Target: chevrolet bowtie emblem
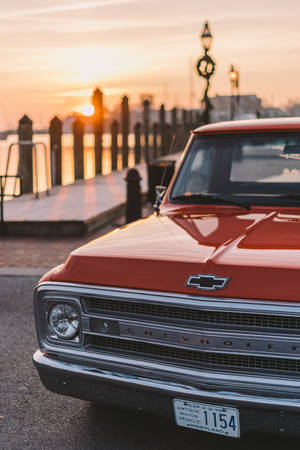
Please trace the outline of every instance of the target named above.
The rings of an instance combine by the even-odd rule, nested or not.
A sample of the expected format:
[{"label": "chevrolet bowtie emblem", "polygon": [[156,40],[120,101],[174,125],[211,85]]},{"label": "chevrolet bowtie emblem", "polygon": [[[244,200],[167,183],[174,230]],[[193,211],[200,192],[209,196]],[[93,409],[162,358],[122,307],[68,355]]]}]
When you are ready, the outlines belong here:
[{"label": "chevrolet bowtie emblem", "polygon": [[197,274],[193,275],[190,275],[185,285],[189,287],[193,287],[198,289],[201,290],[211,290],[224,289],[229,281],[230,277],[219,277],[215,275]]}]

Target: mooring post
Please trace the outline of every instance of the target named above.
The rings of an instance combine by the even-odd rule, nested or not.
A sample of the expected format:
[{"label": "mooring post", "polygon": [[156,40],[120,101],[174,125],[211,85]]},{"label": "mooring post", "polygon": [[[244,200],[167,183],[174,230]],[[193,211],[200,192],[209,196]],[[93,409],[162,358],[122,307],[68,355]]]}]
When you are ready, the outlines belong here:
[{"label": "mooring post", "polygon": [[112,171],[117,170],[118,164],[118,121],[114,120],[111,125],[111,167]]},{"label": "mooring post", "polygon": [[193,112],[192,110],[188,110],[187,115],[187,120],[189,132],[193,127]]},{"label": "mooring post", "polygon": [[166,149],[165,129],[165,106],[162,104],[160,108],[159,114],[160,124],[159,122],[160,130],[160,153],[161,155],[165,155]]},{"label": "mooring post", "polygon": [[49,132],[50,136],[50,149],[51,155],[52,177],[52,181],[51,179],[53,185],[62,185],[62,122],[56,115],[50,122]]},{"label": "mooring post", "polygon": [[142,197],[140,183],[141,178],[139,172],[135,169],[130,169],[127,173],[126,179],[127,185],[127,192],[126,215],[126,224],[136,220],[140,219],[142,215]]},{"label": "mooring post", "polygon": [[172,130],[172,126],[170,124],[166,123],[165,128],[165,145],[166,151],[165,149],[165,154],[169,154],[170,150],[173,151],[174,151],[174,147],[173,149],[170,148],[172,140],[173,134]]},{"label": "mooring post", "polygon": [[191,111],[192,128],[193,129],[194,129],[196,125],[196,121],[195,116],[196,118],[196,113],[195,111]]},{"label": "mooring post", "polygon": [[171,111],[171,119],[172,133],[175,134],[176,134],[177,130],[177,109],[175,106]]},{"label": "mooring post", "polygon": [[74,154],[74,172],[75,179],[84,179],[84,140],[83,142],[84,134],[84,125],[82,117],[78,116],[75,120],[73,124]]},{"label": "mooring post", "polygon": [[[135,164],[140,164],[141,160],[141,125],[138,121],[134,127],[135,145],[134,149],[135,153]],[[146,162],[148,162],[147,160],[146,158]],[[148,153],[145,154],[148,155]]]},{"label": "mooring post", "polygon": [[159,128],[159,124],[156,122],[155,122],[152,127],[152,157],[154,161],[158,156],[158,140]]},{"label": "mooring post", "polygon": [[149,138],[150,118],[150,101],[146,99],[143,103],[143,124],[144,144],[144,157],[146,162],[150,161],[149,160]]},{"label": "mooring post", "polygon": [[182,111],[182,120],[184,131],[185,133],[188,129],[187,120],[187,112],[184,108]]},{"label": "mooring post", "polygon": [[202,120],[201,113],[197,111],[196,114],[196,125],[197,127],[202,125]]},{"label": "mooring post", "polygon": [[19,164],[20,174],[22,178],[23,193],[33,193],[33,159],[32,150],[33,128],[33,123],[31,119],[25,114],[19,121],[18,131],[19,149]]},{"label": "mooring post", "polygon": [[92,99],[92,103],[94,107],[93,123],[94,131],[94,139],[95,161],[95,174],[102,174],[102,163],[103,143],[102,139],[103,135],[103,123],[104,117],[103,96],[103,92],[98,88],[93,92]]},{"label": "mooring post", "polygon": [[122,138],[122,167],[124,168],[128,167],[129,144],[128,142],[129,132],[129,104],[128,97],[124,96],[122,100],[121,110],[121,114]]}]

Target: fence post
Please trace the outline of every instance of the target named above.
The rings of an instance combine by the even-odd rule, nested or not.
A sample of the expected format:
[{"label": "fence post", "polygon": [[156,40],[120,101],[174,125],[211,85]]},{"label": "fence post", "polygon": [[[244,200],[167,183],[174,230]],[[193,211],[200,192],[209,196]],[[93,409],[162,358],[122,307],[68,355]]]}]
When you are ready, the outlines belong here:
[{"label": "fence post", "polygon": [[188,129],[187,120],[187,112],[184,108],[182,111],[182,120],[184,131],[185,133]]},{"label": "fence post", "polygon": [[197,127],[201,126],[202,124],[202,118],[201,113],[197,111],[196,114],[196,119]]},{"label": "fence post", "polygon": [[51,156],[52,176],[52,185],[62,185],[62,122],[56,115],[50,122],[49,132],[50,136],[50,152]]},{"label": "fence post", "polygon": [[84,179],[84,144],[83,140],[84,134],[84,125],[82,117],[78,116],[75,120],[73,124],[73,128],[74,150],[74,165],[75,179]]},{"label": "fence post", "polygon": [[171,149],[174,153],[174,149],[172,149],[170,148],[172,140],[172,137],[174,133],[172,131],[172,127],[170,124],[166,123],[165,128],[165,154],[168,155]]},{"label": "fence post", "polygon": [[149,160],[149,137],[150,117],[150,101],[148,100],[144,100],[143,105],[143,123],[144,143],[144,151],[145,161],[148,162]]},{"label": "fence post", "polygon": [[121,110],[121,114],[122,138],[122,167],[124,168],[128,167],[128,161],[129,147],[128,143],[129,127],[129,106],[128,97],[124,96],[122,100]]},{"label": "fence post", "polygon": [[22,178],[22,193],[33,193],[33,168],[32,147],[31,143],[33,138],[32,120],[27,116],[25,115],[20,119],[18,128],[19,150],[19,162],[20,174]]},{"label": "fence post", "polygon": [[191,110],[188,110],[187,115],[187,120],[189,131],[193,128],[193,115]]},{"label": "fence post", "polygon": [[118,156],[118,121],[114,120],[111,125],[111,167],[112,171],[117,170]]},{"label": "fence post", "polygon": [[138,121],[134,127],[135,145],[134,152],[135,150],[135,164],[140,164],[141,160],[141,125]]},{"label": "fence post", "polygon": [[94,138],[95,160],[95,174],[102,174],[102,159],[103,145],[102,141],[103,131],[103,123],[104,115],[103,110],[104,112],[103,105],[103,92],[98,88],[93,92],[92,99],[92,103],[94,107],[93,123],[94,131]]},{"label": "fence post", "polygon": [[161,139],[160,148],[161,146],[160,153],[161,155],[165,155],[166,149],[165,129],[165,106],[162,104],[160,108],[159,114],[160,122],[160,135]]},{"label": "fence post", "polygon": [[152,127],[152,154],[154,161],[158,156],[158,140],[159,128],[159,124],[155,122]]},{"label": "fence post", "polygon": [[141,218],[142,206],[142,199],[140,183],[141,178],[139,172],[135,169],[130,169],[127,173],[126,179],[127,185],[127,192],[126,215],[126,223],[132,222]]},{"label": "fence post", "polygon": [[192,123],[192,128],[194,129],[196,126],[196,113],[195,111],[191,111]]},{"label": "fence post", "polygon": [[176,134],[177,130],[177,109],[178,108],[174,107],[171,112],[171,119],[172,133],[175,134]]}]

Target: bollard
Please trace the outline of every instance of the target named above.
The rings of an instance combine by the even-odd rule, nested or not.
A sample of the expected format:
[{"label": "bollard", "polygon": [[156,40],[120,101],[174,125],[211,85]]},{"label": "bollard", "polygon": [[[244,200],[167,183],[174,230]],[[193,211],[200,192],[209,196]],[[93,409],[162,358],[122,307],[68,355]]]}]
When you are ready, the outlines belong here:
[{"label": "bollard", "polygon": [[[134,127],[135,145],[135,149],[134,147],[135,153],[135,164],[140,164],[141,160],[141,125],[138,121]],[[145,154],[148,155],[148,153]],[[145,150],[146,152],[146,147]]]},{"label": "bollard", "polygon": [[172,149],[171,146],[173,136],[175,136],[175,133],[172,133],[172,129],[171,125],[167,123],[165,126],[165,143],[166,149],[165,154],[169,154],[172,151],[174,153],[175,144]]},{"label": "bollard", "polygon": [[198,127],[202,125],[203,124],[202,120],[201,113],[197,111],[196,114],[196,126]]},{"label": "bollard", "polygon": [[129,146],[128,142],[129,130],[129,108],[128,97],[124,96],[122,100],[121,110],[122,122],[122,167],[124,168],[128,167],[128,162]]},{"label": "bollard", "polygon": [[51,179],[53,185],[62,185],[62,121],[56,116],[51,120],[49,129],[50,139],[51,162],[52,166],[52,181]]},{"label": "bollard", "polygon": [[152,129],[152,158],[155,160],[158,156],[158,141],[159,125],[158,123],[154,123]]},{"label": "bollard", "polygon": [[19,149],[19,166],[20,174],[22,178],[22,187],[23,193],[33,193],[33,169],[32,146],[33,133],[32,126],[32,120],[28,116],[24,115],[20,120],[18,129]]},{"label": "bollard", "polygon": [[184,108],[182,111],[182,120],[184,131],[185,132],[187,132],[188,128],[187,119],[187,112]]},{"label": "bollard", "polygon": [[118,121],[114,120],[111,125],[111,167],[112,171],[117,170],[118,162]]},{"label": "bollard", "polygon": [[177,109],[175,106],[171,111],[171,117],[172,133],[175,134],[176,134],[177,130]]},{"label": "bollard", "polygon": [[192,129],[193,129],[195,128],[197,123],[196,120],[196,111],[192,111]]},{"label": "bollard", "polygon": [[144,143],[144,153],[145,161],[148,162],[149,160],[149,137],[150,117],[150,101],[148,100],[144,100],[143,105],[143,123]]},{"label": "bollard", "polygon": [[126,215],[126,223],[132,222],[141,218],[142,214],[142,197],[140,183],[141,178],[139,172],[135,169],[130,169],[127,173],[125,180],[127,183],[127,192]]},{"label": "bollard", "polygon": [[74,165],[75,179],[84,179],[84,145],[83,141],[84,131],[84,124],[82,119],[79,115],[74,122],[73,125],[74,150]]},{"label": "bollard", "polygon": [[187,113],[187,118],[189,132],[193,127],[193,112],[192,110],[188,110]]},{"label": "bollard", "polygon": [[160,153],[161,155],[165,155],[166,151],[165,134],[165,106],[162,104],[160,108],[159,114],[159,118],[160,136]]},{"label": "bollard", "polygon": [[102,159],[103,145],[102,141],[103,129],[104,111],[103,104],[103,92],[98,88],[93,92],[92,99],[92,103],[94,107],[93,123],[94,133],[94,139],[95,161],[95,174],[102,174]]}]

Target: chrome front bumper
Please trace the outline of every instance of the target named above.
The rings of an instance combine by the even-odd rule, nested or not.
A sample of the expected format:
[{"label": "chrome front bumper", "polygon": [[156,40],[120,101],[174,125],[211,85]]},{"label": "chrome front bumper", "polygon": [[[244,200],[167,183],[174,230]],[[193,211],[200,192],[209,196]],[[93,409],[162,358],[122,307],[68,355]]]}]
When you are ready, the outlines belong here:
[{"label": "chrome front bumper", "polygon": [[[37,349],[33,359],[41,379],[46,388],[54,392],[61,394],[110,405],[123,407],[139,411],[143,411],[170,417],[174,417],[173,412],[173,399],[177,398],[238,408],[240,412],[242,433],[258,431],[294,435],[300,436],[300,397],[293,398],[289,388],[284,390],[282,395],[272,395],[271,391],[275,392],[273,385],[268,394],[267,379],[260,379],[265,386],[264,394],[253,391],[241,392],[238,382],[236,392],[233,388],[234,380],[231,380],[231,389],[226,388],[226,380],[224,380],[224,389],[213,387],[217,381],[210,379],[209,373],[203,386],[195,386],[189,383],[170,381],[157,378],[158,373],[154,371],[153,376],[139,375],[132,375],[120,365],[109,370],[106,364],[94,366],[89,362],[85,363],[67,361],[47,356]],[[249,386],[249,379],[243,384]]]},{"label": "chrome front bumper", "polygon": [[[35,293],[35,313],[40,351],[35,352],[34,361],[45,388],[57,393],[97,402],[174,417],[172,401],[176,398],[236,408],[240,411],[241,432],[262,431],[300,435],[300,308],[298,304],[194,296],[160,292],[147,292],[128,289],[50,282],[40,284]],[[80,311],[81,329],[76,342],[60,341],[48,334],[47,304],[53,302],[74,302]]]}]

